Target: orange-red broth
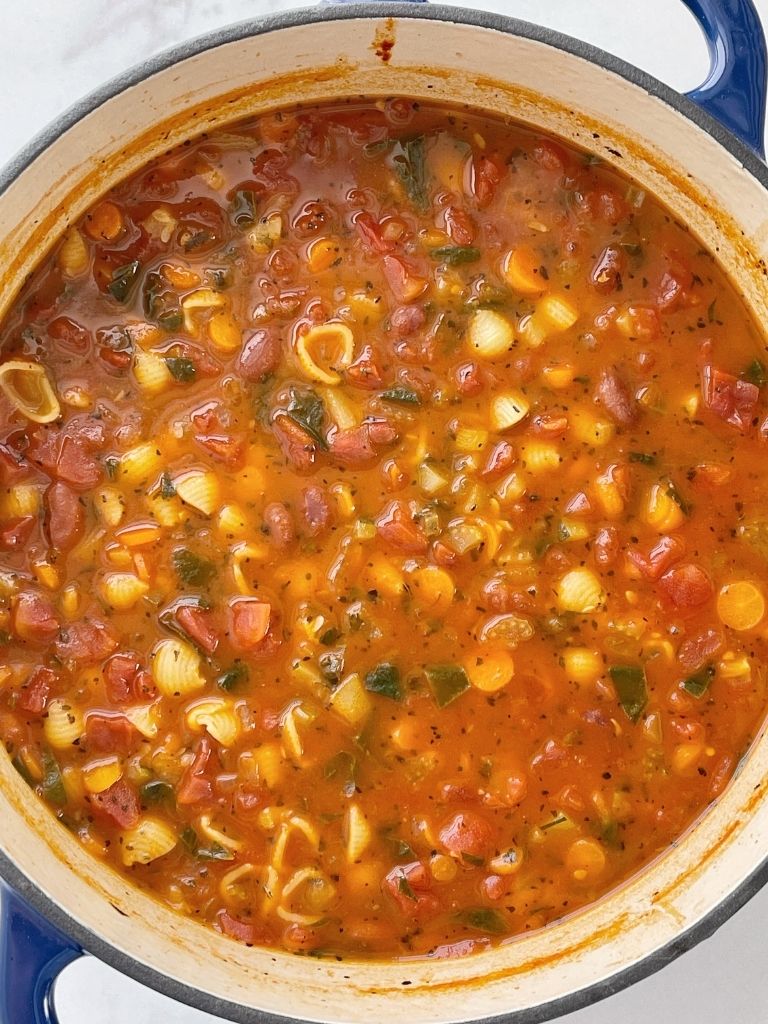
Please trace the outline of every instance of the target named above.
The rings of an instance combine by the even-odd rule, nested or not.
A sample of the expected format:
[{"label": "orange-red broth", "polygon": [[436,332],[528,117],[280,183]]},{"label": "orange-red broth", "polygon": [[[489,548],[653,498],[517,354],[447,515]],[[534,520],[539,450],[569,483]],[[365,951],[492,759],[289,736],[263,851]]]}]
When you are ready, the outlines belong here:
[{"label": "orange-red broth", "polygon": [[[759,471],[765,456],[763,343],[713,258],[657,202],[595,159],[511,122],[394,99],[298,110],[246,122],[179,147],[119,185],[76,224],[26,286],[3,324],[3,359],[23,362],[3,378],[2,665],[0,732],[16,767],[87,848],[169,905],[245,942],[347,956],[455,955],[542,926],[602,896],[672,844],[726,785],[764,715],[766,507]],[[55,402],[27,362],[43,365],[60,403],[60,418],[39,426],[18,409],[56,416]]]}]

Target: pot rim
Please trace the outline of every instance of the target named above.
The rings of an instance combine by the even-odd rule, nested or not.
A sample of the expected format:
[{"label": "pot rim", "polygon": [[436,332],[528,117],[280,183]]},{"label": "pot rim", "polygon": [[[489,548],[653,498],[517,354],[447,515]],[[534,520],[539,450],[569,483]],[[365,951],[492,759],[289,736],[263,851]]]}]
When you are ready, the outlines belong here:
[{"label": "pot rim", "polygon": [[[362,19],[379,22],[386,18],[442,21],[517,36],[561,50],[617,75],[683,115],[722,146],[768,191],[768,167],[747,145],[692,100],[636,66],[589,43],[549,28],[505,15],[437,4],[417,5],[413,2],[331,2],[327,5],[269,14],[227,25],[178,44],[136,64],[78,100],[31,139],[0,170],[0,195],[63,134],[112,98],[187,59],[228,44],[272,32],[321,22]],[[39,913],[84,950],[130,978],[181,1003],[242,1024],[301,1024],[298,1018],[248,1007],[183,983],[142,962],[103,939],[57,904],[0,849],[0,876]],[[491,1017],[476,1018],[464,1024],[538,1024],[596,1003],[652,975],[714,933],[768,883],[768,853],[757,868],[699,920],[675,938],[637,962],[597,982],[547,1002]]]}]

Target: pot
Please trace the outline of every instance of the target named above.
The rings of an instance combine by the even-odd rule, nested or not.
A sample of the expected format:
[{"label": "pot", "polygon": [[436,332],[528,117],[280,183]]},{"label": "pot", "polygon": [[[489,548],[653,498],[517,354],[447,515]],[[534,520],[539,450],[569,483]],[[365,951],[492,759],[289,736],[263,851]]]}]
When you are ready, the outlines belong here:
[{"label": "pot", "polygon": [[[713,63],[707,82],[687,98],[613,57],[555,33],[502,17],[417,3],[339,4],[260,19],[211,34],[149,61],[90,96],[29,145],[0,177],[0,264],[4,269],[0,316],[54,238],[107,188],[187,136],[272,108],[354,94],[402,94],[450,103],[458,97],[476,107],[511,115],[584,148],[625,171],[658,197],[716,253],[758,321],[768,319],[768,171],[761,161],[767,54],[758,16],[750,0],[684,0],[705,30]],[[476,956],[458,960],[381,963],[324,961],[240,946],[191,920],[183,919],[89,856],[31,794],[2,751],[0,755],[0,872],[10,887],[3,892],[0,949],[0,1024],[51,1023],[50,986],[62,967],[85,949],[152,988],[209,1012],[245,1023],[286,1019],[357,1022],[391,1019],[425,1022],[496,1020],[533,1024],[599,999],[658,969],[714,930],[768,879],[768,737],[760,736],[725,793],[676,846],[610,896],[554,925]]]}]

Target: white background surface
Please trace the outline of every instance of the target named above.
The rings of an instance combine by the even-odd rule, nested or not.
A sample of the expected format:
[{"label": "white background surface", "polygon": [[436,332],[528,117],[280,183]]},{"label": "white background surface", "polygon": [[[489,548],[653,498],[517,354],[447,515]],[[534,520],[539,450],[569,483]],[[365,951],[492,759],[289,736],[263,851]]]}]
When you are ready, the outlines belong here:
[{"label": "white background surface", "polygon": [[[81,96],[129,66],[162,49],[209,30],[270,11],[311,5],[298,0],[73,0],[0,0],[4,44],[0,44],[0,96],[5,97],[0,116],[0,165],[13,155],[31,136]],[[767,961],[768,887],[711,938],[658,974],[593,1007],[559,1018],[560,1024],[762,1024],[768,1022],[768,966]],[[699,85],[707,68],[706,48],[691,17],[678,0],[484,0],[476,6],[544,24],[593,43],[636,64],[681,91]],[[214,1024],[217,1019],[149,992],[89,957],[70,965],[59,982],[56,1001],[61,1024]],[[755,0],[767,25],[768,0]]]}]

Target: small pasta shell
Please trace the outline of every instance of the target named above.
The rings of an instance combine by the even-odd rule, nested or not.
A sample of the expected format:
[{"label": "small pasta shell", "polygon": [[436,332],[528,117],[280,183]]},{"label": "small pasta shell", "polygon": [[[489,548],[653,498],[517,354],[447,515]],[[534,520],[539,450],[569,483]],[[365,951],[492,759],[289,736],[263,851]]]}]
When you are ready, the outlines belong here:
[{"label": "small pasta shell", "polygon": [[195,337],[197,333],[197,327],[195,316],[198,311],[209,309],[220,309],[226,306],[227,300],[224,295],[211,289],[204,288],[196,290],[185,297],[182,301],[185,331]]},{"label": "small pasta shell", "polygon": [[592,415],[589,411],[575,407],[569,410],[568,415],[571,435],[582,444],[601,447],[607,444],[611,439],[615,431],[613,424],[606,420],[602,420]]},{"label": "small pasta shell", "polygon": [[284,760],[280,742],[269,742],[253,750],[250,755],[255,766],[258,776],[269,788],[273,789],[279,784],[283,771]]},{"label": "small pasta shell", "polygon": [[162,639],[154,648],[152,654],[152,674],[158,689],[163,696],[170,697],[192,694],[206,686],[206,680],[201,671],[201,659],[194,647],[182,639]]},{"label": "small pasta shell", "polygon": [[521,446],[521,460],[524,468],[534,475],[549,472],[559,467],[562,460],[558,446],[553,443],[544,441],[531,441]]},{"label": "small pasta shell", "polygon": [[120,480],[133,487],[139,487],[147,484],[151,478],[160,472],[163,466],[163,454],[154,442],[143,442],[123,454],[120,460],[119,473]]},{"label": "small pasta shell", "polygon": [[205,729],[211,736],[225,748],[233,746],[239,737],[241,730],[241,722],[234,707],[227,701],[222,698],[210,698],[195,705],[187,711],[186,718],[188,727],[193,731],[199,732]]},{"label": "small pasta shell", "polygon": [[456,432],[454,443],[457,450],[466,453],[473,453],[481,451],[488,442],[488,431],[481,428],[459,427]]},{"label": "small pasta shell", "polygon": [[353,726],[358,727],[367,719],[372,710],[372,702],[363,685],[362,681],[357,673],[352,673],[344,679],[334,691],[330,699],[330,707]]},{"label": "small pasta shell", "polygon": [[174,829],[166,822],[157,818],[148,816],[140,820],[135,827],[122,833],[122,860],[124,865],[128,867],[138,864],[147,864],[171,852],[177,844],[178,838]]},{"label": "small pasta shell", "polygon": [[14,358],[0,365],[0,388],[15,410],[21,413],[28,419],[37,423],[50,423],[60,416],[60,405],[52,384],[44,367],[38,363]]},{"label": "small pasta shell", "polygon": [[578,308],[564,295],[552,294],[543,298],[537,306],[535,315],[549,327],[552,333],[560,333],[567,330],[575,324],[579,316]]},{"label": "small pasta shell", "polygon": [[90,261],[88,246],[77,228],[71,228],[65,235],[57,256],[57,264],[66,278],[74,278],[84,273],[88,268]]},{"label": "small pasta shell", "polygon": [[354,351],[354,337],[350,327],[340,322],[330,322],[314,327],[296,339],[295,347],[299,365],[304,373],[309,379],[328,385],[337,385],[342,380],[338,370],[343,370],[351,364]]},{"label": "small pasta shell", "polygon": [[351,401],[343,392],[331,387],[322,389],[322,397],[330,419],[342,430],[350,429],[357,426],[360,418],[355,407]]},{"label": "small pasta shell", "polygon": [[66,749],[80,739],[84,731],[84,720],[81,712],[64,699],[56,698],[49,703],[44,720],[44,734],[49,745],[55,749]]},{"label": "small pasta shell", "polygon": [[125,514],[125,508],[124,499],[120,491],[111,487],[105,487],[97,491],[94,500],[94,506],[98,515],[107,526],[112,527],[119,525]]},{"label": "small pasta shell", "polygon": [[493,431],[502,432],[510,429],[522,421],[528,414],[530,407],[528,400],[519,391],[511,391],[497,395],[492,399],[490,413],[490,420]]},{"label": "small pasta shell", "polygon": [[220,533],[227,537],[243,537],[249,532],[248,521],[244,510],[238,505],[233,503],[225,505],[221,508],[217,517],[216,525]]},{"label": "small pasta shell", "polygon": [[158,735],[158,728],[156,707],[153,703],[149,705],[127,707],[123,711],[124,716],[129,720],[141,735],[148,739],[152,739]]},{"label": "small pasta shell", "polygon": [[591,570],[584,568],[576,568],[566,573],[560,580],[557,587],[558,604],[562,610],[580,613],[587,613],[597,610],[604,602],[605,596],[598,578]]},{"label": "small pasta shell", "polygon": [[173,377],[164,359],[154,353],[141,351],[137,349],[134,356],[133,369],[134,378],[141,389],[145,394],[152,395],[161,393],[173,384]]},{"label": "small pasta shell", "polygon": [[566,648],[562,655],[564,668],[569,680],[579,684],[590,684],[596,682],[603,673],[604,665],[598,652],[592,649],[584,647]]},{"label": "small pasta shell", "polygon": [[217,477],[212,471],[190,470],[173,481],[177,494],[186,504],[191,506],[206,516],[211,516],[219,506],[220,498],[220,490]]},{"label": "small pasta shell", "polygon": [[508,354],[514,344],[514,331],[511,323],[499,313],[490,309],[479,309],[474,314],[469,324],[468,335],[469,346],[473,354],[488,360],[498,359]]},{"label": "small pasta shell", "polygon": [[127,610],[133,607],[149,590],[148,584],[132,573],[122,572],[108,573],[101,582],[100,587],[101,596],[108,606],[116,610]]},{"label": "small pasta shell", "polygon": [[357,803],[351,803],[348,808],[345,816],[344,827],[346,846],[346,856],[349,863],[357,862],[370,844],[372,839],[372,832],[370,824]]}]

